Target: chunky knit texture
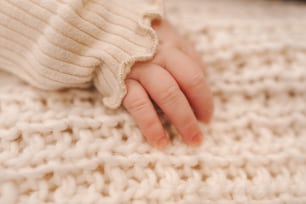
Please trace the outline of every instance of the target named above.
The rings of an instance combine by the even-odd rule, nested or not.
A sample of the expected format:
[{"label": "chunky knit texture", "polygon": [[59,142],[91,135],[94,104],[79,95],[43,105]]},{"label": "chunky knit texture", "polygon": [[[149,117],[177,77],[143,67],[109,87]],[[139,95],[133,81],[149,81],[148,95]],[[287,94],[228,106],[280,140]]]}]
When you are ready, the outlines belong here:
[{"label": "chunky knit texture", "polygon": [[0,204],[19,203],[144,203],[185,203],[197,204],[246,203],[275,204],[279,203],[300,204],[306,203],[306,41],[306,5],[291,1],[234,1],[226,0],[211,1],[197,0],[191,1],[169,0],[166,5],[168,17],[178,26],[180,31],[192,41],[207,63],[207,73],[215,98],[215,117],[210,126],[203,126],[204,142],[200,148],[190,148],[181,143],[172,128],[168,127],[174,139],[173,144],[165,151],[159,151],[147,144],[129,115],[123,109],[112,111],[104,108],[95,90],[68,90],[57,92],[47,92],[36,89],[11,76],[1,73],[0,81]]},{"label": "chunky knit texture", "polygon": [[135,61],[143,61],[152,57],[158,44],[158,40],[154,31],[150,25],[152,20],[161,17],[163,9],[161,0],[129,0],[125,1],[119,0],[61,0],[54,0],[50,1],[34,0],[21,1],[17,0],[5,0],[0,2],[0,68],[15,74],[34,86],[44,89],[54,90],[75,87],[88,87],[94,84],[101,94],[105,105],[112,108],[117,108],[126,94],[125,79]]}]

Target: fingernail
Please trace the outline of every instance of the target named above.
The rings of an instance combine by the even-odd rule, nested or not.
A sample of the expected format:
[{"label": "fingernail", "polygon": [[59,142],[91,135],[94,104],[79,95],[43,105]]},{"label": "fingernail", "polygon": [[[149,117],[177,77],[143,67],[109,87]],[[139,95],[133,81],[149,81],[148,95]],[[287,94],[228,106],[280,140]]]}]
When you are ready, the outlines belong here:
[{"label": "fingernail", "polygon": [[156,145],[158,148],[163,149],[167,147],[169,143],[169,141],[167,137],[163,137],[159,139]]},{"label": "fingernail", "polygon": [[203,139],[202,134],[199,134],[197,135],[190,139],[192,140],[189,141],[189,145],[194,146],[200,146],[202,142]]},{"label": "fingernail", "polygon": [[210,118],[202,118],[199,120],[205,124],[209,125],[211,123],[212,117],[208,117]]},{"label": "fingernail", "polygon": [[203,116],[200,118],[199,119],[200,121],[206,124],[210,124],[213,118],[213,112],[208,112],[207,115]]}]

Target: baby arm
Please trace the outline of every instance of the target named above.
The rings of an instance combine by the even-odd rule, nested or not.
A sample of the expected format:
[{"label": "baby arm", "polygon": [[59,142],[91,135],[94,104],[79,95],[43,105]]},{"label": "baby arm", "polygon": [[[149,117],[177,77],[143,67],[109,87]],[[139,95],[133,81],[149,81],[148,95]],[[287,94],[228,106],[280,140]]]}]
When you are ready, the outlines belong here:
[{"label": "baby arm", "polygon": [[184,142],[190,145],[199,145],[202,140],[202,134],[198,125],[197,120],[198,119],[206,123],[210,121],[213,111],[213,103],[211,91],[203,73],[204,66],[199,56],[188,42],[181,37],[169,22],[165,21],[155,21],[152,26],[156,31],[159,38],[159,46],[156,54],[152,60],[145,62],[135,64],[127,77],[126,81],[128,92],[122,103],[132,116],[145,136],[148,142],[157,147],[163,148],[169,144],[169,138],[160,121],[153,105],[153,101],[160,107],[181,135]]},{"label": "baby arm", "polygon": [[[197,118],[205,122],[209,121],[212,113],[212,103],[211,94],[201,70],[203,67],[200,59],[191,46],[182,39],[167,21],[154,22],[153,26],[159,38],[159,46],[155,53],[157,40],[154,31],[151,27],[151,21],[162,16],[162,7],[161,0],[131,0],[127,1],[117,0],[110,1],[100,0],[82,1],[78,0],[60,1],[16,1],[0,1],[0,69],[10,72],[36,87],[48,90],[57,90],[74,87],[83,88],[94,85],[100,93],[104,105],[110,108],[116,108],[120,106],[124,97],[123,104],[131,114],[149,142],[160,147],[165,146],[169,141],[153,107],[151,99],[160,107],[179,131],[186,143],[196,145],[201,141],[201,134],[195,118]],[[145,62],[138,62],[151,59]]]}]

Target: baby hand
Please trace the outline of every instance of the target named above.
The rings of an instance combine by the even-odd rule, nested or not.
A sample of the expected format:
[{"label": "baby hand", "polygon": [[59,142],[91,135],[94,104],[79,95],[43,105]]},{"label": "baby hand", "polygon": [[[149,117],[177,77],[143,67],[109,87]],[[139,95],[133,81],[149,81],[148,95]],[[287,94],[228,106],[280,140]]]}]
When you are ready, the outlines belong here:
[{"label": "baby hand", "polygon": [[145,62],[135,64],[132,69],[126,80],[128,92],[123,101],[124,106],[132,116],[149,143],[159,148],[163,148],[169,144],[169,137],[162,125],[152,101],[157,104],[166,115],[179,132],[184,142],[190,145],[199,145],[202,140],[202,134],[198,125],[197,120],[198,119],[206,123],[210,121],[213,111],[213,103],[211,91],[203,73],[204,66],[199,56],[192,47],[183,39],[169,22],[165,21],[153,22],[153,27],[156,31],[159,38],[160,42],[156,55],[152,60]]}]

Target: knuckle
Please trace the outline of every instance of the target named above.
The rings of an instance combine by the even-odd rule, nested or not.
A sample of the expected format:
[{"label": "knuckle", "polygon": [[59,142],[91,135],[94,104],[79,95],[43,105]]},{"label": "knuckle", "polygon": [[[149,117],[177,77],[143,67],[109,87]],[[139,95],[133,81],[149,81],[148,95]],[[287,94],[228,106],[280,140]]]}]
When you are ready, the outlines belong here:
[{"label": "knuckle", "polygon": [[[141,89],[138,88],[132,80],[128,80],[130,81],[127,81],[128,87],[128,92],[123,101],[123,105],[131,112],[137,112],[142,110],[146,108],[147,104],[147,100],[146,96],[142,93]],[[132,86],[133,85],[135,86]]]},{"label": "knuckle", "polygon": [[172,85],[170,86],[161,94],[160,99],[161,97],[161,102],[165,105],[169,105],[174,104],[176,103],[180,96],[180,90],[178,86],[176,85]]},{"label": "knuckle", "polygon": [[203,74],[199,73],[196,74],[192,77],[191,77],[187,86],[189,87],[187,88],[196,88],[203,87],[204,83],[204,78]]},{"label": "knuckle", "polygon": [[125,105],[127,109],[131,111],[132,112],[138,112],[146,109],[147,103],[145,99],[140,97],[134,97],[130,96],[132,97],[127,97]]}]

